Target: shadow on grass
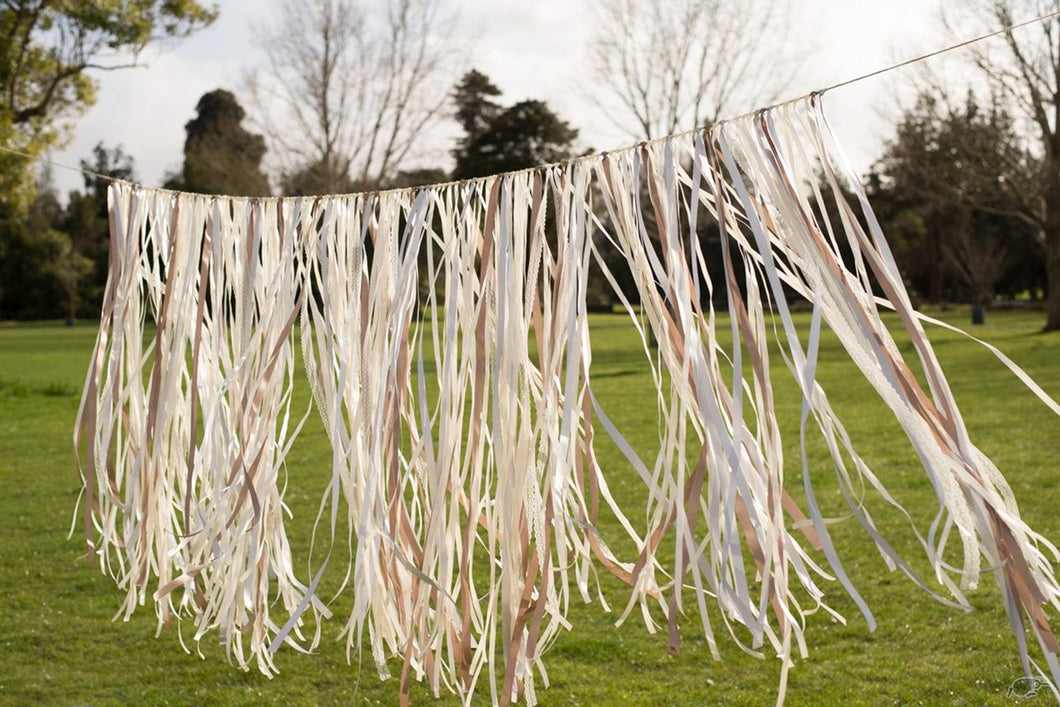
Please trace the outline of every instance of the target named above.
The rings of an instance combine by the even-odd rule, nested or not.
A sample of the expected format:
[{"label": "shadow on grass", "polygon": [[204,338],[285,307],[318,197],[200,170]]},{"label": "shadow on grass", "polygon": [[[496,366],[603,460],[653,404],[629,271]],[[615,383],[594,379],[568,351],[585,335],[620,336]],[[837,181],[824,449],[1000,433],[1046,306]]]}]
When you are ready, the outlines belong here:
[{"label": "shadow on grass", "polygon": [[30,383],[14,380],[0,380],[0,398],[7,397],[16,397],[21,398],[33,395],[39,395],[47,397],[72,397],[77,395],[78,391],[75,386],[64,382],[53,381],[40,383]]}]

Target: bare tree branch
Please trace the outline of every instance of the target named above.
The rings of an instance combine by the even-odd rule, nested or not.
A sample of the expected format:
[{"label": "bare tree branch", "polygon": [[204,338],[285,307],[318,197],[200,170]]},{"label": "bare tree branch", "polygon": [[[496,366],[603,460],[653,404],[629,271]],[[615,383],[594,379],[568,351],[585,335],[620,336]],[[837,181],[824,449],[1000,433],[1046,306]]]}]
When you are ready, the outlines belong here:
[{"label": "bare tree branch", "polygon": [[380,7],[352,0],[283,0],[272,25],[258,31],[267,62],[248,78],[246,89],[258,120],[256,128],[265,133],[284,179],[311,171],[315,177],[299,189],[333,192],[383,184],[392,179],[432,124],[441,118],[453,75],[458,75],[454,65],[455,54],[447,41],[456,19],[444,11],[442,0],[389,0]]},{"label": "bare tree branch", "polygon": [[596,0],[596,29],[590,55],[597,88],[588,95],[606,114],[607,118],[634,136],[646,139],[717,121],[724,116],[772,102],[797,72],[800,64],[791,54],[791,40],[783,35],[789,20],[789,5],[763,0],[747,0],[737,3],[732,0]]}]

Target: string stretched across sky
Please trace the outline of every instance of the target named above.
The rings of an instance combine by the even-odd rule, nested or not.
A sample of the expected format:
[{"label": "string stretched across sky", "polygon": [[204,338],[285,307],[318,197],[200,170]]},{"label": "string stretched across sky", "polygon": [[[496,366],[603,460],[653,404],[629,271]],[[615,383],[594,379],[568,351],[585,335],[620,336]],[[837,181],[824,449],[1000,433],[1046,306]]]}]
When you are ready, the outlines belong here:
[{"label": "string stretched across sky", "polygon": [[[121,616],[152,600],[161,626],[174,617],[192,623],[196,642],[215,630],[236,663],[273,675],[281,646],[311,651],[320,641],[322,623],[340,609],[349,651],[368,649],[382,677],[397,668],[405,702],[413,679],[464,698],[487,689],[494,703],[535,702],[536,687],[548,684],[545,651],[565,629],[571,598],[604,601],[596,575],[607,572],[627,586],[619,621],[639,614],[649,631],[664,627],[674,651],[691,621],[718,657],[720,635],[752,654],[776,653],[783,664],[778,703],[795,656],[806,657],[805,629],[812,613],[828,611],[823,586],[838,581],[873,627],[872,612],[846,573],[814,493],[823,470],[811,467],[805,450],[812,437],[823,441],[843,497],[886,561],[944,604],[970,609],[965,593],[986,573],[997,581],[1026,672],[1060,682],[1059,647],[1043,608],[1060,608],[1056,547],[1026,524],[1004,476],[973,443],[932,347],[863,190],[842,153],[816,93],[705,128],[567,162],[457,183],[373,193],[273,199],[179,193],[116,181],[110,188],[111,258],[100,327],[73,436],[85,485],[84,529],[92,556],[126,594]],[[819,342],[826,326],[893,414],[936,492],[940,512],[925,534],[913,526],[934,576],[921,578],[894,549],[863,504],[864,487],[901,510],[880,475],[862,459],[817,377]],[[658,446],[645,457],[630,445],[593,392],[593,337],[585,304],[591,271],[610,283],[637,333],[656,387]],[[334,454],[317,522],[330,550],[311,576],[300,576],[285,529],[283,462],[307,417],[292,416],[296,345]],[[799,462],[785,465],[772,380],[786,368],[802,397]],[[616,473],[637,473],[645,487],[644,513],[630,513],[610,491]],[[316,591],[327,567],[346,561],[343,601],[324,602]],[[608,468],[597,456],[598,435],[606,435],[626,458],[625,469]],[[914,353],[904,357],[883,319],[893,310]],[[1060,406],[1013,363],[994,350],[1054,413]],[[797,326],[790,308],[796,300],[812,306],[809,332]],[[703,252],[706,233],[718,234],[721,254]],[[1031,663],[1028,637],[1038,643],[1044,667]],[[633,290],[620,288],[617,267],[627,271]]]}]

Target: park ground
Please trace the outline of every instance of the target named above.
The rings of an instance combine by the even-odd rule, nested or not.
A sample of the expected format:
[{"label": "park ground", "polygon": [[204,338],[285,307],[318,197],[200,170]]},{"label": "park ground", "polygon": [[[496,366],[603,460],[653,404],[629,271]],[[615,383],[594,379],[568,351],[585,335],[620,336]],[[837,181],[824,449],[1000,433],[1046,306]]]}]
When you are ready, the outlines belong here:
[{"label": "park ground", "polygon": [[[113,582],[85,561],[81,531],[68,536],[81,488],[72,453],[72,429],[95,332],[90,324],[69,328],[56,323],[0,324],[0,704],[97,705],[396,704],[398,681],[380,682],[369,657],[347,664],[343,642],[335,640],[352,601],[348,593],[337,599],[318,654],[307,656],[285,649],[277,656],[281,674],[272,680],[230,666],[212,634],[201,643],[204,658],[182,652],[175,627],[157,636],[153,609],[145,605],[129,623],[111,621],[122,599]],[[974,705],[1049,704],[1048,695],[1016,700],[1005,693],[1020,674],[1016,644],[989,576],[968,596],[975,609],[967,614],[936,603],[900,573],[890,573],[857,522],[847,517],[831,527],[846,570],[876,614],[878,628],[871,633],[850,600],[834,582],[825,587],[828,602],[849,620],[844,626],[822,612],[808,618],[809,658],[797,661],[789,677],[787,705],[873,704]],[[691,614],[682,623],[682,652],[669,655],[665,630],[650,636],[638,618],[613,626],[627,594],[604,579],[604,589],[614,612],[575,601],[570,616],[574,631],[562,635],[545,657],[551,688],[537,691],[542,705],[761,705],[774,701],[781,667],[775,658],[760,660],[745,655],[723,631],[718,637],[723,660],[714,662]],[[932,328],[928,331],[951,383],[973,440],[997,463],[1010,482],[1026,520],[1052,542],[1060,541],[1060,421],[984,348],[956,334]],[[825,337],[818,376],[864,458],[924,532],[937,509],[931,486],[893,418],[851,365],[837,341]],[[592,321],[594,389],[611,417],[644,456],[653,456],[657,413],[647,366],[626,319],[619,315],[595,315]],[[990,312],[987,324],[974,330],[1014,359],[1054,397],[1060,397],[1060,333],[1041,334],[1041,312]],[[295,516],[288,525],[296,558],[304,564],[316,508],[329,471],[331,448],[314,414],[289,457],[287,500]],[[799,395],[779,357],[774,357],[779,420],[785,435],[788,489],[799,498],[798,440]],[[635,523],[643,518],[641,483],[609,443],[601,441],[597,449],[610,481]],[[906,520],[870,493],[864,502],[889,540],[921,571],[927,565]],[[843,517],[845,508],[821,445],[810,444],[811,471],[826,516]],[[296,409],[305,410],[309,387],[296,380]],[[412,704],[435,704],[423,686],[415,687]],[[952,310],[940,316],[963,327],[968,311]],[[905,354],[912,353],[907,339],[895,334]],[[436,704],[459,704],[455,697],[445,694]]]}]

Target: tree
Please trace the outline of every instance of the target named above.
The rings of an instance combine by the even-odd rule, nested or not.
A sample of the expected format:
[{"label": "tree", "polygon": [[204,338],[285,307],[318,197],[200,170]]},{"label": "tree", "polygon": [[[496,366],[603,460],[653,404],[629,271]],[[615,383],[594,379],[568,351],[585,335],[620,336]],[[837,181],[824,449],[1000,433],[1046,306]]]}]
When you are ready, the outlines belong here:
[{"label": "tree", "polygon": [[[1007,286],[1011,292],[1035,288],[1020,268],[1013,268],[1013,255],[1034,246],[1034,231],[1021,213],[1021,201],[1014,195],[1031,187],[1038,179],[1040,164],[1023,146],[1011,116],[997,100],[984,109],[973,92],[968,94],[963,107],[946,107],[932,93],[924,92],[902,118],[869,183],[875,205],[895,241],[894,251],[912,289],[935,303],[954,295],[967,298],[980,308],[992,301],[999,285]],[[960,289],[947,286],[947,281],[959,283]]]},{"label": "tree", "polygon": [[483,129],[475,135],[468,135],[453,153],[456,160],[453,176],[457,179],[471,178],[521,169],[568,159],[572,156],[572,144],[578,132],[549,109],[546,103],[538,100],[526,100],[515,104],[485,120]]},{"label": "tree", "polygon": [[[613,123],[638,139],[650,139],[717,122],[721,118],[773,103],[799,69],[799,44],[786,34],[792,4],[770,0],[628,0],[595,0],[595,31],[589,51],[595,85],[589,96]],[[711,218],[700,218],[698,238],[712,265],[720,262],[720,240]],[[637,295],[631,276],[619,254],[605,253],[621,287],[635,302]],[[658,239],[652,208],[644,209],[648,239]],[[648,204],[647,185],[643,182],[641,199]]]},{"label": "tree", "polygon": [[0,225],[0,318],[40,318],[57,315],[63,304],[62,290],[51,269],[53,261],[62,247],[64,234],[59,233],[54,227],[61,217],[62,209],[52,183],[50,170],[44,169],[33,189],[35,197],[18,218],[7,218]]},{"label": "tree", "polygon": [[268,179],[261,170],[261,162],[266,150],[264,138],[248,131],[241,125],[246,113],[231,92],[220,88],[202,95],[196,107],[197,115],[185,125],[186,135],[183,170],[174,187],[198,193],[261,196],[270,194]]},{"label": "tree", "polygon": [[282,171],[279,177],[281,192],[288,196],[306,196],[341,193],[350,193],[359,191],[356,183],[348,175],[348,170],[340,167],[334,159],[323,159],[308,163],[301,167],[291,167]]},{"label": "tree", "polygon": [[487,76],[473,68],[464,75],[453,91],[453,100],[456,106],[455,116],[457,121],[464,130],[464,134],[457,142],[457,151],[465,150],[469,144],[479,138],[488,128],[490,123],[501,111],[502,107],[492,99],[501,95],[500,89],[492,83]]},{"label": "tree", "polygon": [[262,31],[262,44],[266,52],[267,66],[251,75],[248,87],[258,113],[263,117],[263,128],[280,163],[281,182],[305,193],[333,193],[347,191],[350,184],[376,186],[387,183],[400,169],[430,127],[440,118],[446,98],[452,54],[443,40],[455,20],[443,12],[441,0],[387,0],[383,9],[371,13],[354,0],[283,0],[273,24]]},{"label": "tree", "polygon": [[[62,317],[72,325],[78,316],[98,314],[107,275],[109,246],[107,197],[108,179],[85,174],[85,192],[72,191],[65,209],[60,203],[51,181],[50,171],[45,168],[34,190],[36,196],[20,218],[0,221],[0,318],[34,319]],[[131,160],[120,147],[109,149],[100,143],[93,149],[92,158],[80,161],[82,168],[103,175],[129,180],[134,178]]]},{"label": "tree", "polygon": [[[164,38],[185,37],[215,20],[217,10],[205,8],[198,0],[143,0],[101,2],[44,0],[5,0],[0,7],[0,134],[0,145],[35,156],[62,141],[67,125],[94,103],[96,83],[88,72],[114,70],[138,65],[138,54],[151,42]],[[24,158],[6,154],[0,157],[0,199],[5,207],[21,211],[32,201],[33,187]]]},{"label": "tree", "polygon": [[109,240],[108,191],[111,181],[96,174],[128,181],[135,181],[134,160],[120,145],[109,149],[101,141],[93,148],[90,159],[82,159],[80,165],[87,173],[83,175],[85,192],[71,191],[60,227],[70,238],[74,252],[87,258],[92,264],[91,270],[77,283],[76,300],[71,308],[70,318],[78,312],[88,311],[95,315],[101,305],[108,273],[109,259]]},{"label": "tree", "polygon": [[449,172],[439,167],[425,167],[399,171],[391,181],[383,186],[388,189],[411,188],[447,182],[450,178]]},{"label": "tree", "polygon": [[[1020,194],[1013,192],[1021,201],[1021,215],[1037,229],[1044,250],[1046,275],[1047,320],[1045,330],[1060,330],[1060,19],[1055,17],[1023,30],[1006,32],[1000,42],[977,43],[968,56],[980,75],[998,95],[1006,97],[1018,114],[1032,129],[1029,136],[1033,150],[1041,159],[1042,167],[1036,189]],[[984,30],[1010,26],[1019,21],[1060,11],[1060,0],[974,0],[956,5],[943,19],[951,31],[966,36]]]},{"label": "tree", "polygon": [[451,153],[455,161],[453,179],[464,179],[517,170],[571,158],[578,131],[562,120],[541,100],[525,100],[506,108],[491,98],[501,96],[501,91],[482,73],[472,69],[464,75],[453,91],[456,118],[464,130]]},{"label": "tree", "polygon": [[[455,117],[464,130],[451,153],[455,161],[453,179],[467,179],[523,169],[569,159],[574,156],[574,142],[579,132],[557,116],[542,100],[526,100],[507,107],[494,100],[502,93],[483,73],[473,70],[464,75],[454,90]],[[606,280],[595,269],[591,271],[587,299],[591,307],[610,308],[613,296]],[[546,217],[545,227],[551,239],[556,237],[554,220],[549,213]]]},{"label": "tree", "polygon": [[735,112],[743,112],[774,101],[799,68],[792,57],[792,39],[783,35],[788,22],[789,5],[763,0],[744,0],[738,3],[730,0],[596,0],[595,34],[591,47],[591,64],[598,86],[591,96],[618,126],[637,137],[648,139],[707,124]]}]

